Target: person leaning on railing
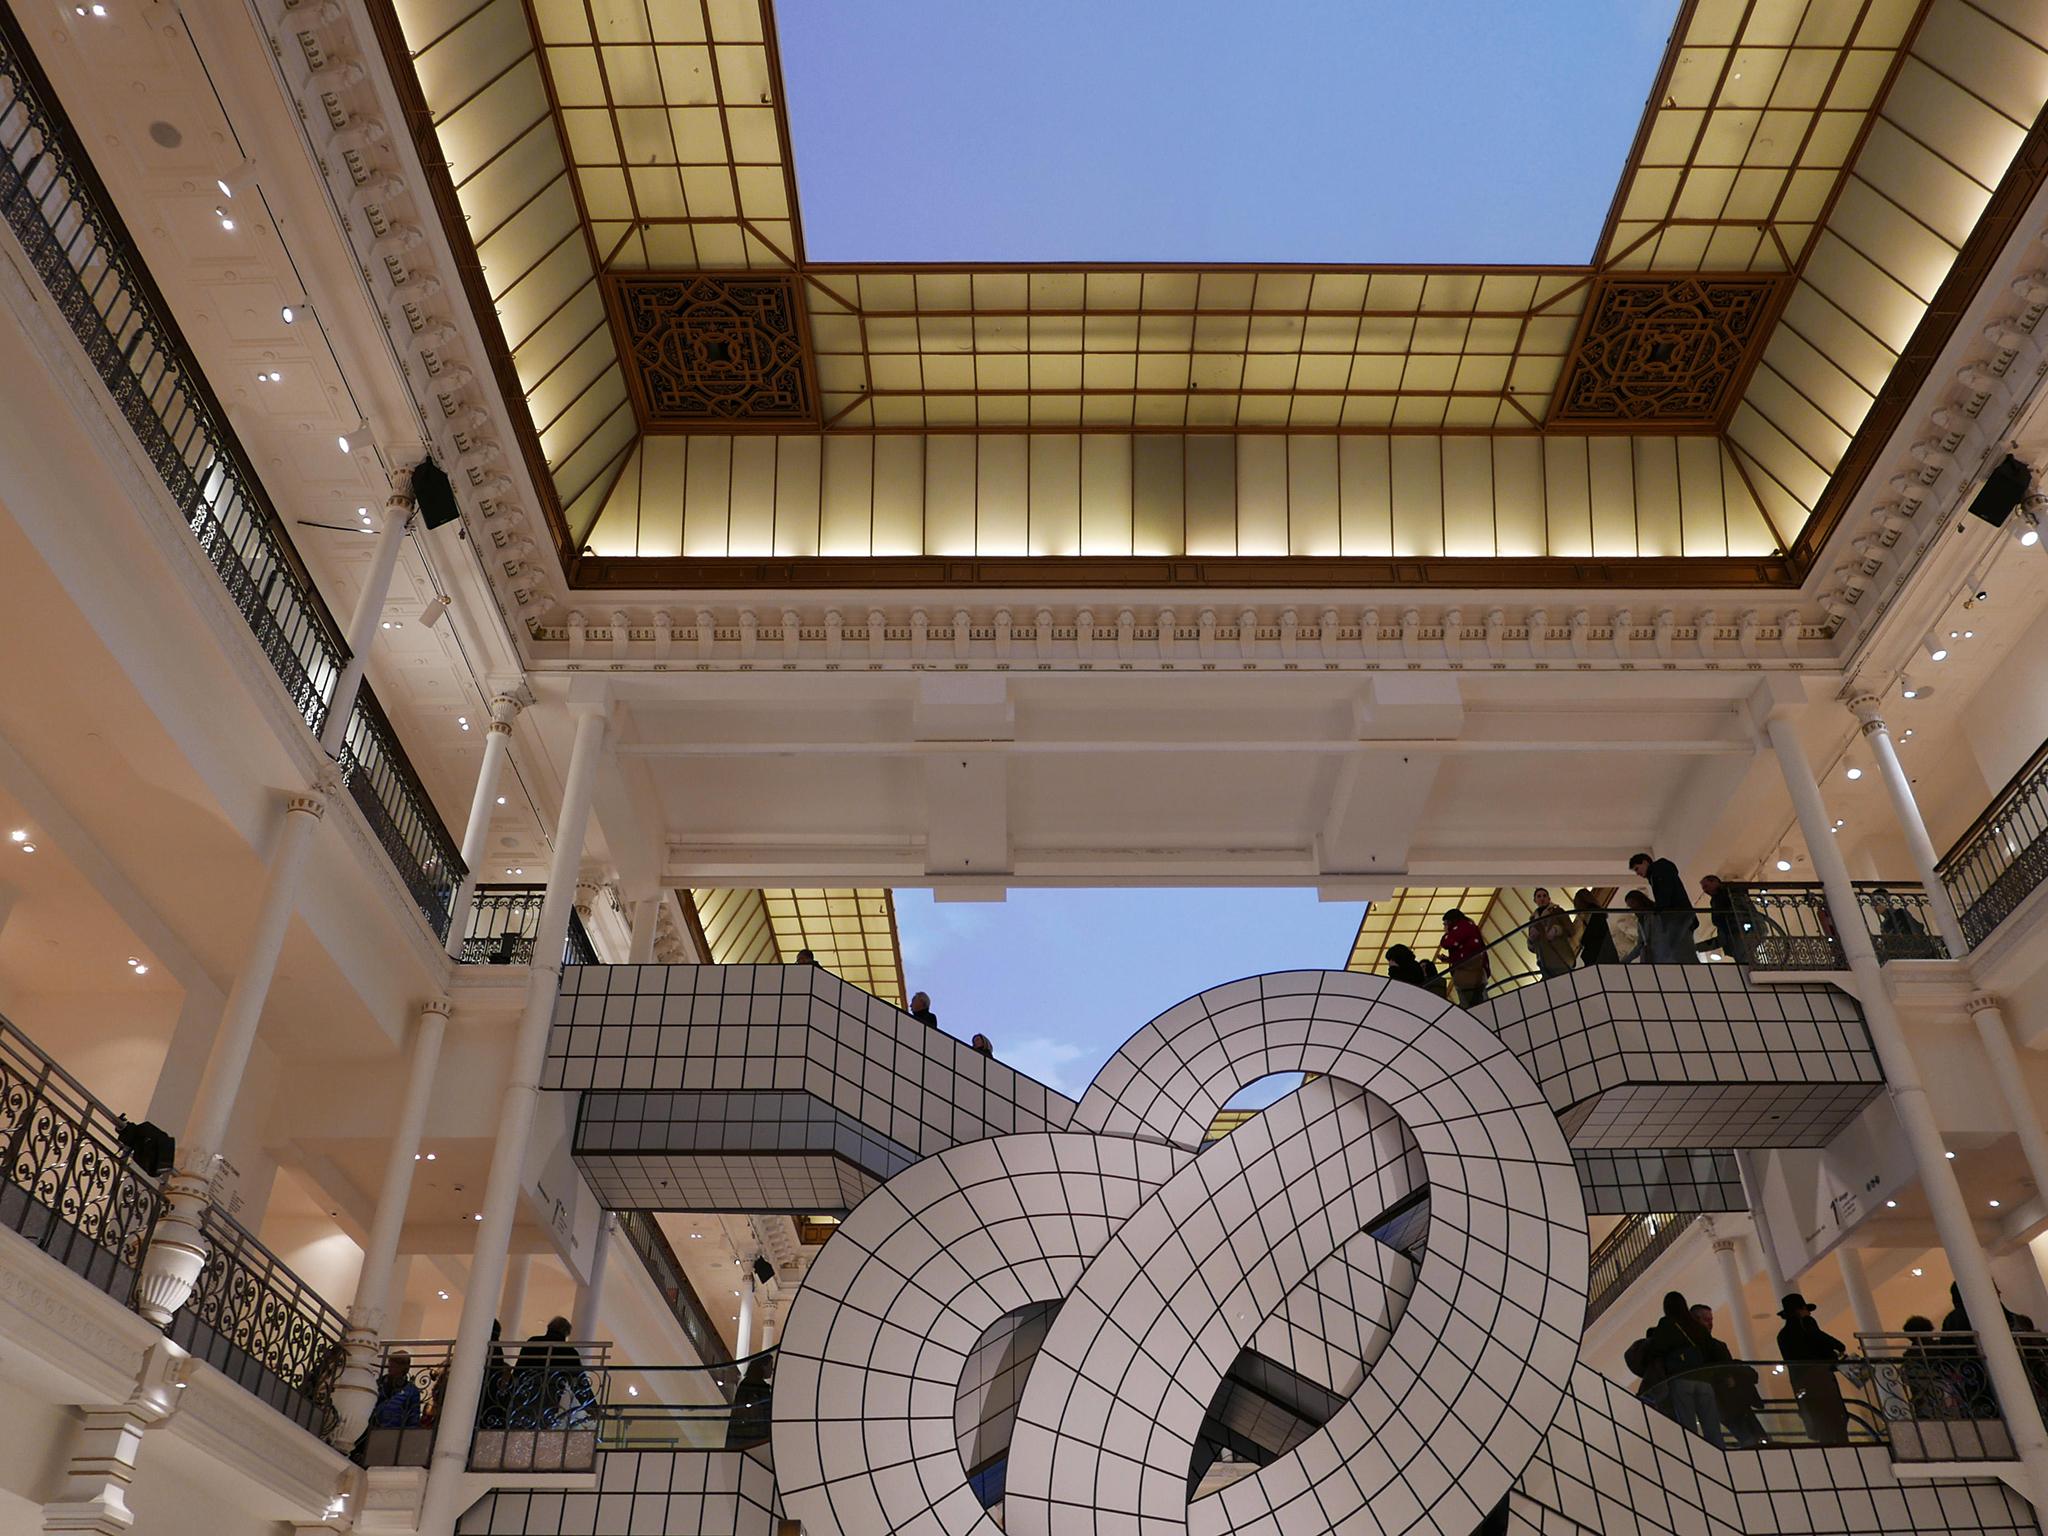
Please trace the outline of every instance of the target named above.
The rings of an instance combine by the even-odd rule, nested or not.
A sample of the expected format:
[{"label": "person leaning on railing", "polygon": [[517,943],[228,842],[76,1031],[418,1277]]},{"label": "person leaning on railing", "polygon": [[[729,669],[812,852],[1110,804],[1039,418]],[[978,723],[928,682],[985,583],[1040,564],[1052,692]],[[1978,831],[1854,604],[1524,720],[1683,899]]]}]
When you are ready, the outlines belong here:
[{"label": "person leaning on railing", "polygon": [[1787,1364],[1790,1382],[1798,1401],[1799,1411],[1809,1439],[1818,1445],[1841,1445],[1847,1440],[1847,1412],[1835,1369],[1847,1353],[1844,1343],[1821,1330],[1815,1320],[1815,1308],[1796,1292],[1783,1296],[1779,1315],[1785,1322],[1777,1336],[1781,1357]]}]

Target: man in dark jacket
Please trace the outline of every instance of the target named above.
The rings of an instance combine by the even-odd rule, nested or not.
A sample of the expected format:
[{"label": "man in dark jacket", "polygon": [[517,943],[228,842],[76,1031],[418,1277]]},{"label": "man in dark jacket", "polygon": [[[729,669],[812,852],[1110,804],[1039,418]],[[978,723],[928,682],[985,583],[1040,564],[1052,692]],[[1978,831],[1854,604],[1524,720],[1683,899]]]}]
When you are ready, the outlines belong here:
[{"label": "man in dark jacket", "polygon": [[1698,959],[1693,934],[1696,924],[1686,886],[1675,864],[1670,859],[1656,858],[1643,851],[1630,859],[1630,870],[1647,883],[1654,915],[1648,936],[1648,959],[1654,963],[1690,963]]},{"label": "man in dark jacket", "polygon": [[1766,1437],[1756,1412],[1762,1405],[1757,1371],[1748,1364],[1735,1362],[1726,1344],[1713,1335],[1713,1310],[1702,1302],[1691,1307],[1692,1317],[1706,1336],[1704,1345],[1716,1400],[1719,1405],[1724,1429],[1737,1448],[1755,1448],[1764,1444]]},{"label": "man in dark jacket", "polygon": [[1839,1445],[1847,1442],[1847,1414],[1835,1368],[1847,1351],[1842,1342],[1820,1329],[1814,1319],[1815,1309],[1797,1292],[1784,1296],[1779,1314],[1785,1321],[1778,1335],[1778,1343],[1809,1439],[1817,1445]]}]

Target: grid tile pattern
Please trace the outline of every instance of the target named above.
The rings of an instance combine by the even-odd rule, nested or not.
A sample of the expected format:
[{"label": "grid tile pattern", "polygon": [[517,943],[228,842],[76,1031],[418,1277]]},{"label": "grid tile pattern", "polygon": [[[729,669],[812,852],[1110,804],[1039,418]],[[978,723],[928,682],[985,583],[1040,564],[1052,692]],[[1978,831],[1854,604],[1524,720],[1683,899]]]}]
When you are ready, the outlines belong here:
[{"label": "grid tile pattern", "polygon": [[1881,1090],[1881,1074],[1853,999],[1825,985],[1752,987],[1736,965],[1590,967],[1488,999],[1473,1010],[1530,1069],[1578,1147],[1685,1149],[1824,1146]]},{"label": "grid tile pattern", "polygon": [[1616,1151],[1575,1149],[1574,1156],[1589,1215],[1746,1212],[1748,1204],[1732,1151]]},{"label": "grid tile pattern", "polygon": [[[1205,1400],[1262,1319],[1307,1270],[1296,1266],[1311,1229],[1298,1225],[1318,1185],[1260,1181],[1269,1151],[1284,1164],[1292,1126],[1279,1105],[1228,1138],[1163,1193],[1161,1219],[1121,1232],[1058,1319],[1026,1390],[1009,1469],[1005,1527],[1032,1536],[1061,1531],[1157,1530],[1286,1532],[1422,1528],[1467,1531],[1501,1498],[1536,1447],[1562,1396],[1583,1322],[1586,1251],[1584,1213],[1563,1134],[1527,1072],[1475,1019],[1426,993],[1353,973],[1289,972],[1248,979],[1197,995],[1140,1030],[1099,1074],[1075,1113],[1076,1126],[1184,1145],[1201,1134],[1221,1097],[1274,1070],[1322,1073],[1285,1102],[1298,1124],[1320,1093],[1358,1085],[1400,1118],[1420,1148],[1432,1197],[1428,1248],[1414,1293],[1372,1377],[1302,1448],[1190,1507],[1185,1502],[1186,1464]],[[1191,1227],[1172,1200],[1183,1188],[1208,1200],[1216,1205]],[[1203,1240],[1213,1227],[1236,1241]],[[1229,1164],[1203,1167],[1228,1148]]]},{"label": "grid tile pattern", "polygon": [[2037,1530],[2027,1502],[1999,1481],[1981,1480],[1901,1485],[1882,1446],[1733,1452],[1709,1445],[1582,1364],[1572,1372],[1570,1393],[1541,1449],[1510,1499],[1514,1530],[1560,1536],[1586,1531],[1643,1536],[1922,1536],[1951,1532],[2004,1533]]},{"label": "grid tile pattern", "polygon": [[1279,1310],[1260,1325],[1249,1348],[1343,1398],[1355,1392],[1386,1346],[1407,1307],[1417,1281],[1418,1267],[1404,1254],[1362,1232],[1349,1239],[1286,1295]]},{"label": "grid tile pattern", "polygon": [[599,1456],[595,1490],[494,1490],[472,1506],[456,1523],[460,1536],[657,1536],[661,1533],[686,1533],[690,1536],[778,1536],[783,1518],[772,1469],[761,1456],[738,1451],[689,1453],[608,1451]]},{"label": "grid tile pattern", "polygon": [[996,1324],[1022,1307],[1064,1299],[1114,1232],[1131,1220],[1194,1154],[1178,1148],[1070,1133],[1004,1136],[963,1145],[927,1158],[879,1190],[846,1220],[812,1265],[782,1333],[775,1395],[774,1460],[786,1508],[813,1534],[994,1529],[967,1483],[956,1428],[956,1399],[968,1358]]},{"label": "grid tile pattern", "polygon": [[817,967],[788,965],[577,967],[563,976],[541,1086],[584,1094],[577,1139],[578,1161],[595,1188],[631,1209],[841,1211],[913,1161],[960,1142],[1066,1124],[1073,1101]]},{"label": "grid tile pattern", "polygon": [[971,1473],[1007,1452],[1024,1382],[1060,1304],[1056,1301],[1034,1302],[1006,1315],[987,1330],[966,1359],[955,1397],[955,1432],[960,1461]]}]

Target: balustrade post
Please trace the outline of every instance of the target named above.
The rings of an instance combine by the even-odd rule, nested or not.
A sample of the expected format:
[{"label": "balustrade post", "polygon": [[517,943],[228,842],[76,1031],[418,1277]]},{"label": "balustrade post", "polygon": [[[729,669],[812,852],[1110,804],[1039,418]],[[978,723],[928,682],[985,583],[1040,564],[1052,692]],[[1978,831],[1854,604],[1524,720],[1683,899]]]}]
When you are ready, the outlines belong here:
[{"label": "balustrade post", "polygon": [[1921,1185],[1965,1306],[1978,1331],[1985,1360],[2023,1469],[2027,1492],[2040,1529],[2048,1536],[2048,1430],[2002,1307],[1966,1203],[1949,1162],[1921,1074],[1884,981],[1811,767],[1793,721],[1766,687],[1754,700],[1760,726],[1776,755],[1810,856],[1824,887],[1872,1042],[1919,1172]]},{"label": "balustrade post", "polygon": [[461,856],[466,873],[452,903],[445,952],[460,959],[479,879],[478,872],[496,805],[498,787],[508,755],[513,723],[524,706],[520,699],[509,692],[496,695],[490,702],[490,721],[486,734],[482,761],[461,846]]},{"label": "balustrade post", "polygon": [[339,1448],[352,1447],[367,1426],[376,1398],[376,1375],[389,1288],[446,1025],[452,1006],[445,997],[424,1002],[414,1029],[409,1070],[397,1124],[390,1141],[380,1193],[367,1239],[345,1341],[346,1363],[331,1395],[338,1420],[328,1439]]},{"label": "balustrade post", "polygon": [[1871,750],[1881,780],[1927,898],[1929,911],[1952,959],[1966,959],[1969,949],[1958,915],[1946,887],[1937,871],[1937,858],[1911,786],[1880,710],[1881,702],[1873,693],[1857,693],[1847,701]]},{"label": "balustrade post", "polygon": [[526,1002],[511,1055],[457,1339],[446,1377],[432,1462],[418,1526],[421,1536],[450,1536],[461,1507],[464,1474],[474,1431],[495,1300],[504,1277],[553,1014],[576,881],[606,737],[608,698],[572,704],[579,714],[529,974]]},{"label": "balustrade post", "polygon": [[135,1475],[137,1460],[146,1432],[171,1416],[177,1409],[190,1370],[191,1356],[168,1340],[158,1340],[145,1355],[136,1385],[125,1402],[84,1408],[74,1435],[63,1484],[56,1497],[43,1505],[41,1529],[44,1533],[93,1533],[97,1536],[113,1536],[133,1526],[137,1516],[127,1503],[127,1492]]},{"label": "balustrade post", "polygon": [[136,1309],[157,1327],[165,1327],[183,1304],[204,1267],[208,1247],[201,1226],[232,1114],[296,902],[297,889],[315,830],[340,784],[330,768],[309,792],[289,796],[284,825],[272,850],[250,946],[228,996],[177,1165],[164,1186],[165,1206],[142,1262],[136,1293]]},{"label": "balustrade post", "polygon": [[385,520],[374,549],[370,569],[358,597],[346,634],[348,653],[329,700],[320,735],[320,747],[329,758],[340,758],[363,680],[370,648],[404,542],[417,512],[408,469],[392,473],[392,489],[385,502]]}]

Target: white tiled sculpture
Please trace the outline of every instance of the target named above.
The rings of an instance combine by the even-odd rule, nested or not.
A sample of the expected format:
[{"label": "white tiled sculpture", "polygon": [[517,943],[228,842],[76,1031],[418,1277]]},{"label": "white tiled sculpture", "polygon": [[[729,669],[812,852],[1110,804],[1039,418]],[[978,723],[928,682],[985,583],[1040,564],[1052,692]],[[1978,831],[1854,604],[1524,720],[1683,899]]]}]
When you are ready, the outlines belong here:
[{"label": "white tiled sculpture", "polygon": [[[783,1334],[773,1446],[784,1506],[811,1533],[927,1532],[934,1536],[994,1536],[997,1527],[967,1484],[954,1430],[955,1393],[965,1361],[987,1328],[1026,1302],[1066,1298],[1027,1377],[1010,1449],[1004,1525],[1023,1536],[1186,1531],[1437,1531],[1466,1536],[1533,1458],[1564,1395],[1583,1321],[1587,1246],[1578,1186],[1563,1132],[1530,1075],[1489,1030],[1438,999],[1367,976],[1309,971],[1256,978],[1193,997],[1134,1036],[1080,1101],[1072,1134],[1000,1137],[931,1157],[891,1181],[852,1214],[815,1265]],[[1187,1475],[1201,1418],[1230,1365],[1286,1300],[1367,1224],[1426,1180],[1432,1197],[1428,1252],[1378,1361],[1336,1417],[1297,1449],[1211,1498],[1188,1503]],[[1319,1076],[1196,1159],[1215,1111],[1244,1086],[1279,1069]],[[1383,1289],[1352,1284],[1367,1315],[1349,1335],[1391,1314]]]}]

